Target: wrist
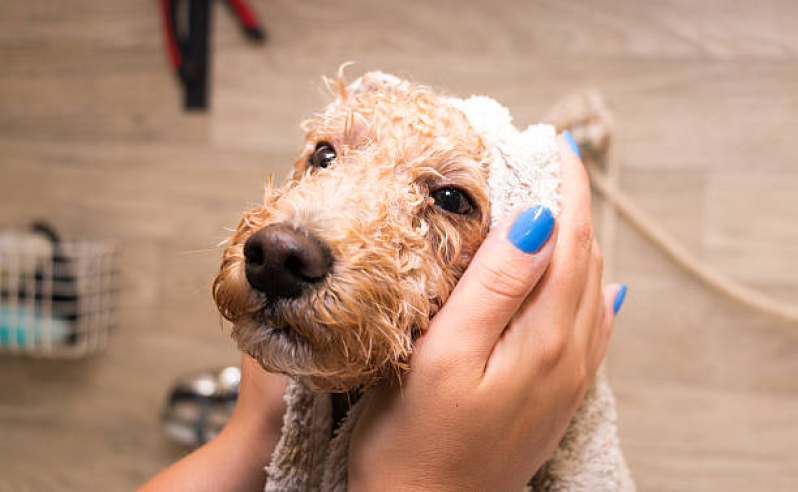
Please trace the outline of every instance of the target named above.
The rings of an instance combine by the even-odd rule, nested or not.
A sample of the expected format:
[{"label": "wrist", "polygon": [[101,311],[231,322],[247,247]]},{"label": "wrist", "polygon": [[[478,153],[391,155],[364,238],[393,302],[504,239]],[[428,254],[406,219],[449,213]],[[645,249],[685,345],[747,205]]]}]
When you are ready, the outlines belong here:
[{"label": "wrist", "polygon": [[234,415],[221,432],[211,443],[221,448],[227,449],[229,453],[248,457],[247,459],[257,462],[260,469],[268,465],[275,447],[280,438],[279,427],[276,431],[272,428],[263,425],[252,419],[245,419]]},{"label": "wrist", "polygon": [[279,438],[283,423],[283,418],[287,408],[284,399],[284,395],[288,380],[282,376],[266,373],[249,358],[243,358],[242,363],[242,376],[239,394],[234,411],[228,424],[232,432],[240,434],[242,438],[264,439]]},{"label": "wrist", "polygon": [[283,417],[285,408],[280,397],[277,401],[262,396],[251,391],[247,391],[240,394],[232,415],[217,439],[225,444],[246,450],[254,458],[267,465],[276,446],[281,436]]}]

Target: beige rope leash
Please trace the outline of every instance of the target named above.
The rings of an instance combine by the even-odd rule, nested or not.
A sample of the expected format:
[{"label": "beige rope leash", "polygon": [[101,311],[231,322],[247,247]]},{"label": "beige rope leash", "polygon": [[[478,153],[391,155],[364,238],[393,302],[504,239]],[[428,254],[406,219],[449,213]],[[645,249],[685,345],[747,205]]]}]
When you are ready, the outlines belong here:
[{"label": "beige rope leash", "polygon": [[[559,131],[570,129],[583,152],[585,165],[590,175],[593,188],[616,210],[623,216],[644,236],[681,267],[710,287],[741,304],[783,320],[798,324],[798,307],[774,299],[760,292],[745,286],[700,260],[680,242],[659,225],[656,220],[644,212],[624,193],[617,186],[619,167],[614,149],[615,127],[614,117],[598,92],[587,92],[568,97],[553,108],[546,120],[553,123]],[[614,213],[607,208],[603,225],[613,229],[604,234],[605,257],[612,257],[612,235],[614,231]]]},{"label": "beige rope leash", "polygon": [[718,271],[700,260],[682,244],[665,230],[650,216],[644,212],[624,193],[612,184],[596,165],[589,162],[584,163],[590,175],[592,186],[623,216],[642,234],[681,267],[714,289],[741,304],[793,323],[798,323],[798,308],[781,302],[743,285]]}]

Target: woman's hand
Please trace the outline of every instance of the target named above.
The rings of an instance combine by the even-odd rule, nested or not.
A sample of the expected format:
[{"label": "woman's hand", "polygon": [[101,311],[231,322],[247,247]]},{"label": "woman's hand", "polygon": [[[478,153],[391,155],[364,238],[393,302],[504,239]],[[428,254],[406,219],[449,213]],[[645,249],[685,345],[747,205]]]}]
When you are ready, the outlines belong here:
[{"label": "woman's hand", "polygon": [[568,136],[561,139],[563,209],[556,227],[548,209],[533,207],[498,225],[489,233],[457,287],[418,343],[402,386],[376,390],[357,425],[350,444],[349,485],[351,491],[402,490],[501,491],[520,490],[555,450],[604,356],[614,320],[613,304],[620,288],[616,285],[601,289],[602,256],[593,234],[589,184],[585,171]]}]

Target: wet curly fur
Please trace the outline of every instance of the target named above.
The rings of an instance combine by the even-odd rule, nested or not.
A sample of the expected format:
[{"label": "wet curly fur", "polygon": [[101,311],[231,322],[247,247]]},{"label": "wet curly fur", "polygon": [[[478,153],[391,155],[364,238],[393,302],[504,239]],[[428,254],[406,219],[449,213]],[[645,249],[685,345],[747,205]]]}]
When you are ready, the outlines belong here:
[{"label": "wet curly fur", "polygon": [[[328,391],[345,391],[398,375],[406,368],[416,334],[423,332],[453,289],[489,228],[487,149],[477,134],[472,130],[464,116],[429,89],[404,82],[394,84],[375,74],[367,74],[347,88],[341,74],[333,84],[338,97],[321,113],[302,124],[306,141],[288,179],[281,187],[266,184],[262,207],[245,212],[224,252],[221,268],[213,287],[213,296],[223,316],[233,323],[232,335],[241,350],[256,359],[265,369],[296,377],[310,388]],[[321,282],[306,285],[300,297],[268,303],[245,279],[243,245],[251,234],[270,224],[282,224],[315,236],[329,248],[333,258],[332,272]],[[469,195],[473,210],[463,216],[438,208],[430,192],[445,187],[456,187]],[[327,168],[312,167],[308,160],[319,142],[331,143],[337,155]]]}]

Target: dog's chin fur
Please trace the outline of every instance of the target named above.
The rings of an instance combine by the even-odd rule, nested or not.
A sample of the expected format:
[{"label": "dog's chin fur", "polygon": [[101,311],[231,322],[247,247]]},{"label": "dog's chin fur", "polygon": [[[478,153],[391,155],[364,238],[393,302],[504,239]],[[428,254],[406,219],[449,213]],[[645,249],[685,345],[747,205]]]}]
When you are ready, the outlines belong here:
[{"label": "dog's chin fur", "polygon": [[367,370],[359,374],[344,367],[334,368],[337,357],[326,355],[320,350],[314,349],[308,340],[294,330],[287,328],[276,328],[253,317],[248,317],[234,326],[234,333],[240,349],[255,359],[266,371],[284,374],[301,380],[307,386],[318,391],[340,392],[367,384],[369,379]]},{"label": "dog's chin fur", "polygon": [[[411,344],[409,333],[406,340],[379,340],[375,338],[365,341],[357,339],[358,327],[303,325],[298,329],[283,321],[275,322],[258,315],[242,317],[233,327],[233,336],[241,350],[255,359],[266,371],[284,374],[300,380],[311,389],[330,392],[344,392],[356,388],[369,386],[383,379],[398,375],[385,372],[390,370],[397,371],[404,367],[400,361],[409,355]],[[402,334],[394,331],[394,336],[402,338]],[[395,348],[400,343],[404,350]],[[336,333],[351,334],[341,336]]]},{"label": "dog's chin fur", "polygon": [[[395,87],[368,73],[362,78],[357,91],[349,91],[341,78],[338,83],[339,95],[326,111],[303,125],[307,133],[305,148],[294,166],[294,173],[279,189],[267,184],[262,207],[245,212],[224,253],[222,265],[213,287],[214,298],[223,316],[234,323],[232,334],[240,349],[258,361],[265,369],[298,378],[313,390],[346,391],[399,375],[408,365],[414,334],[424,331],[457,282],[488,230],[487,150],[464,116],[427,89],[404,84]],[[243,246],[248,237],[266,225],[280,223],[307,232],[322,241],[332,251],[332,271],[323,281],[306,286],[301,296],[266,306],[260,295],[251,288],[245,278]],[[467,191],[473,205],[472,213],[459,215],[436,208],[430,195],[432,188],[453,187]],[[310,168],[307,160],[321,140],[332,144],[338,153],[333,164],[326,168]]]},{"label": "dog's chin fur", "polygon": [[[363,364],[353,367],[341,362],[337,355],[314,349],[305,339],[291,330],[277,330],[263,326],[255,328],[248,327],[241,333],[262,333],[259,342],[240,347],[252,357],[267,371],[286,375],[299,380],[311,390],[329,392],[345,392],[355,388],[367,387],[387,376],[378,373],[380,368],[370,368]],[[247,339],[247,335],[238,338],[240,344]]]}]

